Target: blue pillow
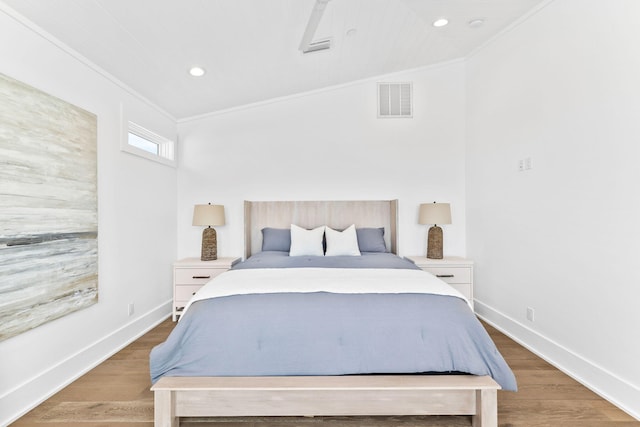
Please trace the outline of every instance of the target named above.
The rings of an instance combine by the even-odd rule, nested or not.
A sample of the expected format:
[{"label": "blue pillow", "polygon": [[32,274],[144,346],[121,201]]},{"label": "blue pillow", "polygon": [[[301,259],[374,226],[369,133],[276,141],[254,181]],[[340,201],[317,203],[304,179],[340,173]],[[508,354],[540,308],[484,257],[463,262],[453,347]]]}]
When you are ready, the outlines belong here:
[{"label": "blue pillow", "polygon": [[291,245],[291,233],[290,229],[271,228],[267,227],[262,229],[262,251],[276,251],[289,252]]},{"label": "blue pillow", "polygon": [[387,252],[386,245],[384,239],[384,227],[378,228],[357,228],[356,231],[359,248],[361,252]]}]

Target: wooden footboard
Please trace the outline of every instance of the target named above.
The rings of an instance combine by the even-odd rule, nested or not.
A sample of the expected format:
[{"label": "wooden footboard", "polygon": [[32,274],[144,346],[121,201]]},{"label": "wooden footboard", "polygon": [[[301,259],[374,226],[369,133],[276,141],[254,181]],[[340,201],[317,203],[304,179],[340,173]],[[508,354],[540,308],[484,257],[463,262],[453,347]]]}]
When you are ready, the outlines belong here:
[{"label": "wooden footboard", "polygon": [[155,427],[179,427],[179,417],[236,416],[301,416],[376,415],[472,415],[473,427],[497,427],[497,390],[501,388],[494,380],[487,376],[457,375],[374,375],[370,376],[264,377],[163,377],[152,387],[155,397]]}]

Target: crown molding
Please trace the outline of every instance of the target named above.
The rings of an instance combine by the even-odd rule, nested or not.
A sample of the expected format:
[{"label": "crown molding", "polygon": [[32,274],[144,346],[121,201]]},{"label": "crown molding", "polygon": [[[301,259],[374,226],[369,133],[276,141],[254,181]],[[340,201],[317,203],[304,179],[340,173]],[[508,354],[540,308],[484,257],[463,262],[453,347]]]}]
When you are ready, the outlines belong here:
[{"label": "crown molding", "polygon": [[125,91],[131,95],[142,101],[163,115],[175,122],[178,120],[171,114],[129,86],[88,59],[80,53],[52,35],[11,8],[0,0],[0,11],[18,23],[44,39],[80,63]]}]

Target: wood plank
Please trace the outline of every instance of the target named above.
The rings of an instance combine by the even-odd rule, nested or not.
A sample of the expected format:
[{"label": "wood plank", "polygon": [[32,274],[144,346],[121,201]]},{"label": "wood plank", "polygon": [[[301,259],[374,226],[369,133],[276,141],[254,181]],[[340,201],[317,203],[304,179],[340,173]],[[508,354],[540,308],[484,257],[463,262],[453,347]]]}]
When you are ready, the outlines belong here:
[{"label": "wood plank", "polygon": [[185,391],[176,393],[176,414],[181,417],[206,416],[331,416],[378,415],[470,415],[475,413],[475,399],[472,391],[465,390],[428,391],[420,390],[377,390],[341,391],[321,390],[311,391],[275,390],[268,392],[253,390],[242,391],[238,390],[227,391]]},{"label": "wood plank", "polygon": [[[371,376],[257,377],[162,377],[151,389],[156,393],[161,393],[166,400],[167,393],[172,393],[172,400],[168,402],[162,401],[156,412],[156,420],[166,424],[175,417],[232,416],[319,416],[396,415],[475,415],[474,422],[477,426],[497,427],[497,409],[496,390],[500,388],[494,380],[486,376],[456,375],[375,375]],[[172,411],[167,411],[167,405],[171,405]]]},{"label": "wood plank", "polygon": [[236,389],[251,390],[275,390],[279,389],[304,390],[315,390],[319,389],[334,390],[369,390],[376,389],[399,390],[414,390],[455,389],[459,390],[476,389],[499,389],[500,387],[494,380],[487,376],[461,375],[348,375],[344,376],[272,376],[250,377],[161,377],[150,390],[232,390]]},{"label": "wood plank", "polygon": [[476,391],[476,409],[475,414],[472,418],[472,427],[481,427],[498,426],[497,408],[497,393],[495,389],[482,389]]},{"label": "wood plank", "polygon": [[179,427],[179,420],[176,415],[176,409],[174,395],[173,391],[165,390],[158,390],[154,392],[154,423],[155,427]]},{"label": "wood plank", "polygon": [[261,230],[265,227],[289,228],[292,223],[307,228],[326,225],[336,229],[343,229],[354,223],[358,227],[385,227],[385,242],[390,251],[396,254],[397,246],[397,200],[357,200],[355,201],[245,201],[244,209],[245,215],[245,257],[260,251],[262,240]]}]

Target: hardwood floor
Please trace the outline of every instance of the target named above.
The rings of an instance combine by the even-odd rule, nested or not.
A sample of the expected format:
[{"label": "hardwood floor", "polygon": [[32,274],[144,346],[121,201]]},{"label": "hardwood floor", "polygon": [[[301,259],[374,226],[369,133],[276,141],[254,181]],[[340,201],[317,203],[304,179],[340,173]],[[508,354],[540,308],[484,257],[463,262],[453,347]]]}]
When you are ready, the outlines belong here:
[{"label": "hardwood floor", "polygon": [[[58,393],[14,423],[12,427],[153,427],[153,396],[150,390],[148,355],[152,347],[164,340],[174,325],[169,319]],[[519,392],[498,392],[499,426],[504,427],[540,427],[544,426],[581,427],[640,427],[640,422],[617,408],[491,327],[484,325],[516,375],[519,387]],[[471,425],[470,417],[459,416],[443,417],[323,417],[311,418],[289,417],[270,417],[210,419],[196,419],[181,422],[182,427],[292,427],[296,426],[309,427],[454,427]]]}]

